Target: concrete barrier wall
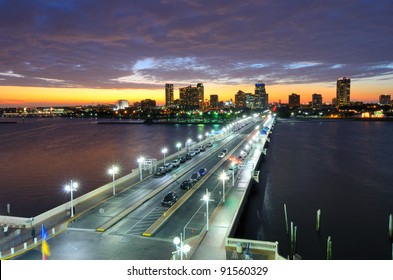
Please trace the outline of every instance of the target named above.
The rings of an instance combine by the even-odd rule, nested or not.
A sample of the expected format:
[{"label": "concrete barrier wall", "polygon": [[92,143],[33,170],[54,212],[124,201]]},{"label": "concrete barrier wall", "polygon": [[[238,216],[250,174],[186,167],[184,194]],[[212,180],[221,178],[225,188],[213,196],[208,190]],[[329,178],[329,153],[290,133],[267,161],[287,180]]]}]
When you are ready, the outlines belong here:
[{"label": "concrete barrier wall", "polygon": [[29,218],[20,217],[10,216],[0,216],[0,225],[3,226],[18,227],[25,227],[26,225],[30,225],[31,221],[31,219]]},{"label": "concrete barrier wall", "polygon": [[[240,218],[242,216],[247,203],[249,195],[251,191],[252,186],[254,183],[251,176],[246,190],[243,194],[240,205],[239,206],[235,216],[234,217],[231,223],[229,232],[228,237],[229,238],[233,237],[238,226]],[[263,156],[264,156],[262,152],[264,147],[265,147],[267,142],[266,138],[268,137],[263,137],[261,141],[262,141],[261,144],[262,148],[261,149],[261,153],[255,166],[254,167],[254,172],[260,166]],[[269,126],[269,131],[270,131],[273,124],[273,120],[268,126]]]}]

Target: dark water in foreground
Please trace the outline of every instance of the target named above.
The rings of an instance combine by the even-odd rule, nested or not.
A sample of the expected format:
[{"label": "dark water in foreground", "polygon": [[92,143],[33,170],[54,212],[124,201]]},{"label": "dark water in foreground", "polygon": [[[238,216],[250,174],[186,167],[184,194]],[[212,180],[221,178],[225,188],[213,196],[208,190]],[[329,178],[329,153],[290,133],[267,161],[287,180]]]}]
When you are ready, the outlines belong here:
[{"label": "dark water in foreground", "polygon": [[118,163],[122,169],[120,175],[124,176],[137,167],[137,159],[141,156],[152,156],[159,160],[163,158],[161,151],[163,147],[169,148],[166,156],[177,151],[176,144],[179,140],[183,145],[189,137],[195,141],[200,134],[204,136],[206,132],[220,127],[215,125],[109,125],[97,125],[93,121],[77,119],[39,119],[26,119],[24,125],[21,119],[15,119],[19,124],[0,124],[0,215],[6,215],[8,202],[11,206],[11,216],[33,217],[69,201],[69,194],[64,192],[63,187],[70,179],[78,180],[80,187],[74,197],[79,196],[110,182],[113,178],[106,172],[113,163]]},{"label": "dark water in foreground", "polygon": [[[326,259],[326,249],[327,237],[331,235],[333,247],[332,253],[333,259],[368,260],[392,259],[392,241],[388,237],[388,224],[389,214],[393,214],[393,122],[319,121],[289,121],[278,121],[273,133],[266,160],[262,165],[263,181],[253,192],[253,196],[239,232],[243,237],[262,240],[279,241],[279,251],[282,256],[287,257],[290,252],[290,241],[285,229],[284,202],[287,206],[289,222],[293,221],[297,228],[297,252],[304,259]],[[316,212],[321,208],[321,232],[316,234]]]}]

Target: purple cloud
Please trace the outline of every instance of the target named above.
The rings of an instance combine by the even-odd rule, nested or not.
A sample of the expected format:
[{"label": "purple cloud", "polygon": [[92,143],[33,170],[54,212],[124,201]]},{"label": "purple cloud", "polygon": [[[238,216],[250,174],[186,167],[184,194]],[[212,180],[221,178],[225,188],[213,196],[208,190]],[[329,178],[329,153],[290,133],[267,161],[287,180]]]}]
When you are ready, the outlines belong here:
[{"label": "purple cloud", "polygon": [[229,84],[253,83],[257,80],[263,80],[266,84],[331,82],[344,75],[357,78],[382,77],[393,73],[393,38],[391,28],[393,24],[393,3],[387,0],[375,1],[336,0],[319,2],[309,0],[293,1],[285,0],[269,1],[188,1],[184,0],[138,1],[101,1],[97,0],[51,1],[38,0],[22,1],[0,0],[0,85],[44,86],[110,88],[162,88],[165,82],[188,83],[195,81]]}]

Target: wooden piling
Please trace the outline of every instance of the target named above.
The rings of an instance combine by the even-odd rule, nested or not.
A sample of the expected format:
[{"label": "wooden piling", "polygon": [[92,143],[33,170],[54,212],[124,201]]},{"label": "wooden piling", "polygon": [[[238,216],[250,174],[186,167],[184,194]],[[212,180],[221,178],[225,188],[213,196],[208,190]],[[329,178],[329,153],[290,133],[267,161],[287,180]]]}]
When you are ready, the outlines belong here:
[{"label": "wooden piling", "polygon": [[327,260],[331,260],[332,258],[332,241],[330,236],[328,236],[327,243]]},{"label": "wooden piling", "polygon": [[284,208],[285,220],[286,232],[287,236],[289,232],[288,231],[288,222],[287,211],[286,204],[284,204]]},{"label": "wooden piling", "polygon": [[293,249],[293,253],[296,254],[297,246],[297,226],[295,226],[294,229],[294,236]]},{"label": "wooden piling", "polygon": [[319,234],[320,230],[320,222],[321,210],[319,209],[317,210],[316,219],[316,230]]},{"label": "wooden piling", "polygon": [[291,255],[293,258],[294,252],[294,226],[292,221],[290,224],[290,241]]}]

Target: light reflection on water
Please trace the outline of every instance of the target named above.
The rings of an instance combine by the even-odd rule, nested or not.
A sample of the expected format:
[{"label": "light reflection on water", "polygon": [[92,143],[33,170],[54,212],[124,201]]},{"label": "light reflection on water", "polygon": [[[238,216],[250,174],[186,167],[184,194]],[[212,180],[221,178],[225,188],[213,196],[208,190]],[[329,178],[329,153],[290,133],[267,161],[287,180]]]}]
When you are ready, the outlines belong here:
[{"label": "light reflection on water", "polygon": [[196,140],[199,134],[203,135],[207,132],[220,127],[216,125],[98,125],[92,121],[77,119],[39,119],[26,119],[24,123],[18,118],[18,124],[0,125],[0,214],[6,214],[6,206],[9,202],[11,206],[11,215],[26,217],[34,216],[53,208],[68,201],[69,197],[61,188],[71,179],[79,180],[80,186],[77,196],[81,195],[109,182],[110,178],[107,174],[107,168],[113,163],[120,164],[123,176],[129,173],[137,167],[137,158],[142,155],[156,157],[159,161],[163,156],[160,149],[165,146],[169,149],[167,156],[172,153],[177,152],[176,143],[180,141],[183,145],[188,138]]}]

